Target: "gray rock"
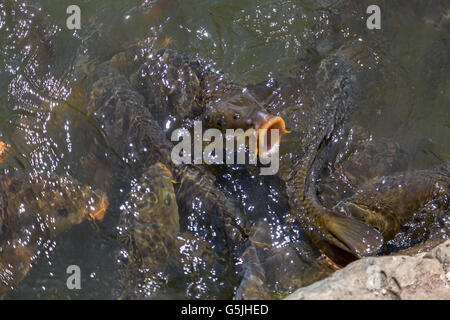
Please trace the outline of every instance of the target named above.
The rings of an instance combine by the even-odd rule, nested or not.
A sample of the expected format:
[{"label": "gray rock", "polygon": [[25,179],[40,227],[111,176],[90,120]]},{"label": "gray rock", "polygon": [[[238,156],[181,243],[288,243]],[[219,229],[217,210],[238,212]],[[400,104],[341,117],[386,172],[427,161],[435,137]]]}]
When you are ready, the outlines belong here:
[{"label": "gray rock", "polygon": [[426,253],[422,253],[415,256],[408,256],[402,255],[365,258],[354,262],[325,279],[298,290],[285,298],[289,300],[318,299],[378,299],[382,300],[399,299],[450,299],[450,239]]}]

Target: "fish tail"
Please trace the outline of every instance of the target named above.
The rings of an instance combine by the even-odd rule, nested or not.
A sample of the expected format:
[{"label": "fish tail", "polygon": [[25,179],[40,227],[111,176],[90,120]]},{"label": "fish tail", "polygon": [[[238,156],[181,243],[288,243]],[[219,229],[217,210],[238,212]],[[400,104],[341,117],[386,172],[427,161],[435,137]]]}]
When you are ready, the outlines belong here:
[{"label": "fish tail", "polygon": [[383,238],[380,232],[367,224],[354,218],[349,217],[336,213],[330,212],[326,218],[325,224],[327,231],[326,238],[328,242],[344,250],[354,254],[360,258],[366,256],[376,253],[380,248],[383,243]]},{"label": "fish tail", "polygon": [[303,165],[297,172],[294,182],[295,189],[297,198],[305,209],[308,217],[304,219],[300,217],[302,221],[308,220],[307,224],[313,223],[316,226],[322,226],[322,231],[327,242],[341,249],[351,253],[358,257],[362,257],[376,253],[383,243],[383,238],[380,232],[367,224],[354,218],[348,217],[341,214],[328,210],[320,204],[314,192],[308,188],[308,181],[307,176],[308,168]]}]

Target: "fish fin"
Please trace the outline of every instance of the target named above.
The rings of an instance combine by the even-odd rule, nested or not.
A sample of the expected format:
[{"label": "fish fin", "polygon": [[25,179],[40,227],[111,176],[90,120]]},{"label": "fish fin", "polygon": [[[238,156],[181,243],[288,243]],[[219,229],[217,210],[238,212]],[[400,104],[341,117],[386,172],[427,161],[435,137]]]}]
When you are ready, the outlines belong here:
[{"label": "fish fin", "polygon": [[326,237],[327,241],[336,246],[355,255],[360,258],[366,256],[374,254],[379,250],[383,243],[383,238],[380,232],[367,224],[354,218],[349,217],[339,214],[333,214],[327,221],[326,226],[329,233]]}]

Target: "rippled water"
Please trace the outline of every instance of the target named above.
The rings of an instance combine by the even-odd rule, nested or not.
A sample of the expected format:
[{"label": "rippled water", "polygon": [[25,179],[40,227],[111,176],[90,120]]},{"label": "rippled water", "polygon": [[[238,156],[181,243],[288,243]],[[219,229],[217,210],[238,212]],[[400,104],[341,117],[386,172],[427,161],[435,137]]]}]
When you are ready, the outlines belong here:
[{"label": "rippled water", "polygon": [[[18,172],[35,173],[45,177],[50,171],[62,175],[69,174],[83,181],[80,158],[88,152],[91,142],[101,138],[98,130],[82,110],[86,101],[79,99],[76,84],[81,75],[79,66],[95,65],[109,58],[121,48],[136,42],[146,43],[156,49],[166,47],[191,54],[213,68],[220,70],[242,85],[270,83],[287,76],[297,76],[301,67],[308,70],[308,48],[322,32],[313,27],[319,22],[342,36],[336,39],[360,42],[359,50],[350,57],[361,73],[358,106],[350,121],[362,128],[374,140],[391,139],[409,155],[399,170],[436,167],[450,161],[450,108],[449,21],[440,23],[441,12],[430,5],[428,10],[423,10],[423,4],[403,0],[395,5],[382,2],[382,29],[368,32],[365,23],[365,4],[343,1],[335,11],[331,1],[184,0],[134,1],[21,1],[3,0],[0,4],[0,137],[11,149],[8,161],[2,169],[7,176]],[[43,244],[27,276],[6,298],[88,298],[116,298],[119,290],[117,252],[119,245],[115,238],[120,209],[126,193],[127,177],[120,177],[112,184],[113,195],[104,220],[95,225],[87,222],[76,226]],[[276,177],[262,178],[236,168],[230,171],[219,168],[216,173],[220,184],[229,196],[238,199],[253,222],[266,218],[270,226],[272,244],[282,246],[291,241],[309,242],[300,228],[294,235],[288,232],[283,221],[290,212],[282,182]],[[285,122],[293,134],[284,140],[281,157],[284,164],[298,151],[296,137],[302,136],[298,114]],[[222,294],[202,288],[186,292],[181,287],[172,297],[232,298],[234,288],[222,287]],[[82,290],[68,290],[66,286],[66,267],[72,264],[80,266],[82,273]],[[66,28],[66,8],[72,4],[79,4],[82,15],[81,30],[71,31]],[[281,96],[267,105],[268,111],[278,114],[296,105],[285,105]],[[315,255],[297,248],[300,259],[308,260]],[[448,13],[443,1],[433,1],[436,7]],[[274,263],[274,273],[284,272],[278,264]],[[314,97],[314,93],[308,92],[304,95]]]}]

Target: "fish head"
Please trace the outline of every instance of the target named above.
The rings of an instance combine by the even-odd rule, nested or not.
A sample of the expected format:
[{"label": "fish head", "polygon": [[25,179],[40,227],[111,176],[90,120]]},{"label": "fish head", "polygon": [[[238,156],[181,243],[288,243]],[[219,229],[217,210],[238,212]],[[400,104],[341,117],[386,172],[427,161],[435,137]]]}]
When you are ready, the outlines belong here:
[{"label": "fish head", "polygon": [[128,201],[128,208],[140,225],[152,227],[149,229],[157,229],[163,233],[176,235],[179,231],[179,227],[178,208],[173,184],[174,182],[173,177],[169,169],[163,164],[158,162],[147,169],[136,183],[132,187]]},{"label": "fish head", "polygon": [[35,175],[19,175],[11,179],[6,179],[1,182],[2,197],[8,200],[4,205],[4,224],[8,226],[8,232],[12,234],[27,233],[38,236],[46,232],[54,236],[76,224],[80,224],[86,219],[93,217],[98,220],[102,219],[108,205],[108,199],[105,194],[79,182],[68,175],[59,176],[52,174],[46,177]]},{"label": "fish head", "polygon": [[[266,150],[265,154],[260,152],[259,155],[265,157],[274,152],[279,146],[282,135],[288,133],[283,119],[279,116],[275,116],[267,113],[263,107],[247,92],[241,92],[230,96],[222,100],[215,101],[207,106],[207,117],[212,126],[224,131],[226,129],[241,129],[245,131],[249,129],[255,129],[257,136],[259,142],[265,144],[264,148],[259,147],[259,150]],[[278,135],[273,135],[274,130],[277,130]]]},{"label": "fish head", "polygon": [[384,219],[382,217],[378,212],[370,208],[348,201],[340,204],[336,207],[338,211],[347,216],[350,216],[358,219],[359,220],[364,221],[371,226],[384,235],[389,231],[389,227],[388,222]]},{"label": "fish head", "polygon": [[[48,215],[53,221],[53,229],[59,233],[69,228],[74,224],[79,224],[85,220],[98,221],[103,219],[109,204],[109,200],[105,193],[94,189],[90,186],[81,184],[72,178],[67,176],[62,176],[52,181],[48,181],[42,186],[45,196],[41,198],[40,202],[48,201]],[[47,182],[51,183],[47,187]]]}]

